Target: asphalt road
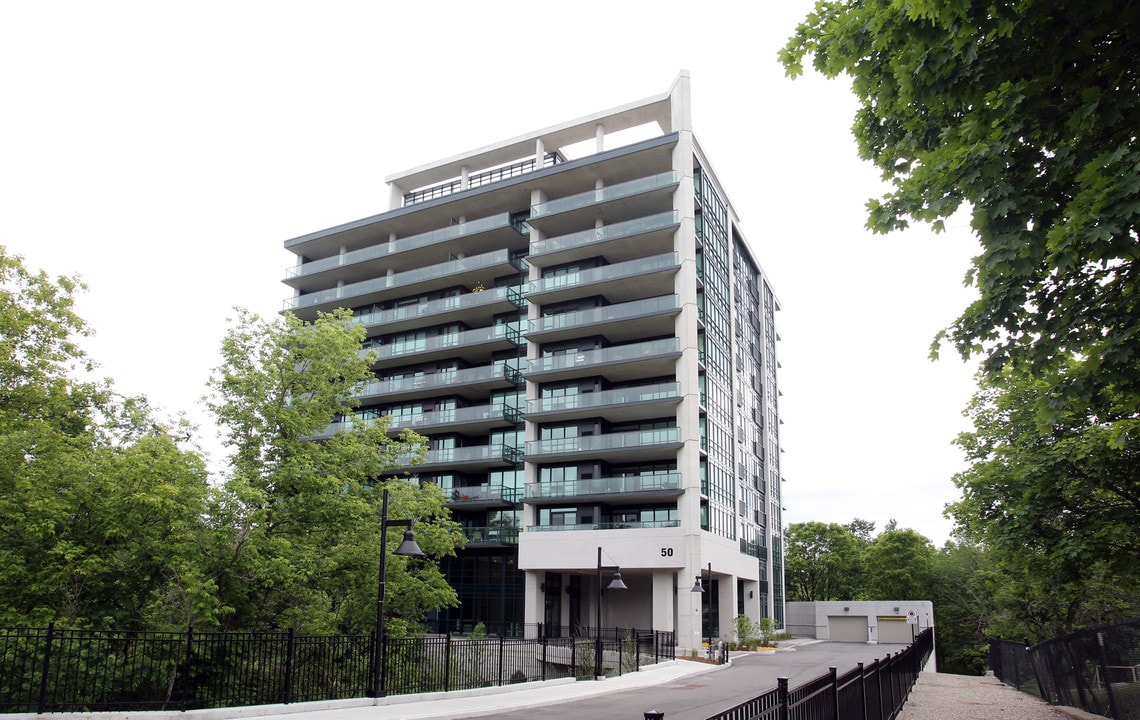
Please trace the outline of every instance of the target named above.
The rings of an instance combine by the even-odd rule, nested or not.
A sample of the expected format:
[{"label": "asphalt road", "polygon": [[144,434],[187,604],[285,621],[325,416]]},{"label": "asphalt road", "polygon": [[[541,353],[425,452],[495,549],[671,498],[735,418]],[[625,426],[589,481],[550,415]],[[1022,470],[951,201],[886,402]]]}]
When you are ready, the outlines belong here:
[{"label": "asphalt road", "polygon": [[771,655],[745,654],[734,657],[731,665],[714,671],[650,687],[555,704],[545,707],[524,709],[495,715],[504,720],[580,720],[584,718],[599,720],[643,720],[645,711],[656,710],[664,713],[665,720],[707,720],[710,716],[753,698],[777,686],[777,677],[788,677],[791,689],[825,673],[833,666],[841,673],[856,667],[860,661],[866,665],[905,649],[906,645],[874,645],[823,642],[799,646]]}]

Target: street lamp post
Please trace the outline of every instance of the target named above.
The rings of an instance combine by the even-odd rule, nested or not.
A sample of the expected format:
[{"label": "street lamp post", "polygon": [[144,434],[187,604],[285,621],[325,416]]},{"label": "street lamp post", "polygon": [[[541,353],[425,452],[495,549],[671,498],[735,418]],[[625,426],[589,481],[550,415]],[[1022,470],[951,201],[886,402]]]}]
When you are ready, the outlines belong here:
[{"label": "street lamp post", "polygon": [[622,580],[620,566],[615,565],[609,566],[602,566],[602,549],[599,545],[598,550],[596,585],[597,590],[596,607],[595,672],[595,679],[602,677],[602,644],[601,635],[603,590],[602,586],[603,572],[614,572],[613,577],[607,588],[613,590],[623,590],[628,589]]},{"label": "street lamp post", "polygon": [[376,658],[373,682],[374,697],[386,697],[385,679],[383,670],[386,658],[386,646],[384,642],[384,608],[386,588],[387,556],[387,530],[389,526],[408,528],[400,545],[395,549],[393,554],[412,557],[421,557],[425,555],[416,542],[413,528],[415,521],[411,519],[389,520],[388,516],[389,502],[389,490],[385,487],[383,494],[381,517],[381,535],[376,623]]},{"label": "street lamp post", "polygon": [[[691,591],[694,593],[704,593],[708,588],[709,594],[708,621],[708,629],[707,644],[711,653],[712,648],[711,640],[712,624],[712,614],[711,601],[712,603],[711,589],[712,571],[710,562],[707,567],[707,579],[705,579],[705,573],[703,569],[701,575],[696,576],[696,581]],[[702,615],[702,625],[704,619]]]}]

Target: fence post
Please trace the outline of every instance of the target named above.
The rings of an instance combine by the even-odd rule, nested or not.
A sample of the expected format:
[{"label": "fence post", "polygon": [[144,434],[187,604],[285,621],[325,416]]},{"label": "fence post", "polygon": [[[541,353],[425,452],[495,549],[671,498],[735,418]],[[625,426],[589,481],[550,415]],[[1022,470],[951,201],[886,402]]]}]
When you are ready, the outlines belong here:
[{"label": "fence post", "polygon": [[45,709],[47,686],[51,654],[51,648],[54,632],[54,622],[49,622],[46,638],[46,644],[42,669],[39,696],[37,702],[37,714],[43,714]]},{"label": "fence post", "polygon": [[839,697],[839,688],[837,678],[837,668],[833,666],[829,668],[829,672],[833,697],[834,716],[836,720],[839,720],[840,716]]},{"label": "fence post", "polygon": [[499,634],[499,655],[498,678],[498,686],[503,686],[504,650],[504,645],[505,639],[502,633]]},{"label": "fence post", "polygon": [[293,676],[293,665],[295,645],[295,629],[289,628],[287,635],[286,660],[285,671],[285,684],[284,703],[287,704],[291,703],[291,691]]},{"label": "fence post", "polygon": [[1111,717],[1116,718],[1124,717],[1118,711],[1108,671],[1108,665],[1104,645],[1104,632],[1098,630],[1096,633],[1098,662],[1107,694]]},{"label": "fence post", "polygon": [[635,671],[640,672],[640,639],[639,632],[635,627],[634,632],[634,642],[635,664]]},{"label": "fence post", "polygon": [[547,673],[548,657],[547,653],[548,649],[548,644],[547,639],[544,635],[540,640],[542,648],[542,673],[541,677],[544,682],[547,678]]},{"label": "fence post", "polygon": [[867,697],[865,683],[865,669],[863,661],[858,663],[859,677],[859,688],[860,698],[861,720],[868,720],[867,713]]},{"label": "fence post", "polygon": [[778,705],[778,720],[789,720],[788,691],[788,683],[789,681],[787,677],[778,677],[777,699]]},{"label": "fence post", "polygon": [[877,694],[877,705],[876,720],[884,720],[882,708],[883,706],[883,686],[882,682],[883,666],[879,658],[875,658],[873,665],[875,668],[875,679],[878,691]]},{"label": "fence post", "polygon": [[445,652],[444,681],[443,692],[450,692],[450,678],[451,668],[452,644],[453,640],[451,631],[449,630],[446,635]]},{"label": "fence post", "polygon": [[182,692],[182,710],[186,711],[190,703],[191,691],[191,674],[193,642],[193,630],[192,625],[187,625],[186,644],[182,675],[183,675]]}]

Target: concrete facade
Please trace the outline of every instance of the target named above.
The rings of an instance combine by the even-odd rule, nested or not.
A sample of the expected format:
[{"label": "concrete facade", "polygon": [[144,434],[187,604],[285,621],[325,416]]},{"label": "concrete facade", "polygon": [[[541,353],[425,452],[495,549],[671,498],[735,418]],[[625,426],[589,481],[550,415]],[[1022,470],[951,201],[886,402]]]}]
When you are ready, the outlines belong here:
[{"label": "concrete facade", "polygon": [[[392,417],[391,432],[411,427],[429,438],[427,461],[408,469],[418,481],[439,484],[470,542],[444,569],[463,605],[436,618],[437,631],[463,631],[478,621],[503,634],[522,634],[525,625],[570,632],[601,626],[676,631],[680,649],[696,647],[707,637],[731,639],[733,616],[784,618],[775,311],[779,304],[691,127],[689,75],[682,71],[669,92],[389,176],[390,211],[285,242],[298,259],[284,282],[295,290],[285,307],[305,320],[336,307],[350,308],[369,333],[367,346],[377,351],[376,381],[359,390],[360,410],[329,428]],[[598,592],[599,551],[603,588],[619,566],[627,590]],[[691,592],[698,575],[705,592]]]}]

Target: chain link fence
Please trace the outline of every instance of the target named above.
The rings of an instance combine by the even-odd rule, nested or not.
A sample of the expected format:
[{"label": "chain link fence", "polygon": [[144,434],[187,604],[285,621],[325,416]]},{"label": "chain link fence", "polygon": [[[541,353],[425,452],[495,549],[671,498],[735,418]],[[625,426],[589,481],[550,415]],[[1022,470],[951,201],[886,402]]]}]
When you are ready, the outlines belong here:
[{"label": "chain link fence", "polygon": [[1032,693],[1055,705],[1078,707],[1088,712],[1120,720],[1140,720],[1140,618],[1084,630],[1030,646],[1027,641],[992,640],[990,646],[990,670],[1005,683],[1025,692]]}]

